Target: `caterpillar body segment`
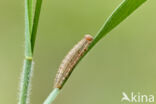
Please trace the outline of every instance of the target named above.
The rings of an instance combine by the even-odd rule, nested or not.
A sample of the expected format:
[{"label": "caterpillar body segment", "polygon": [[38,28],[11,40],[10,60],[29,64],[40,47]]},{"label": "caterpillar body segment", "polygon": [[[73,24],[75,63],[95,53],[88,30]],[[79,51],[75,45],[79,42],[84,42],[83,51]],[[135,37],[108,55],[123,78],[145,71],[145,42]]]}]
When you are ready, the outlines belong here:
[{"label": "caterpillar body segment", "polygon": [[90,35],[85,35],[85,37],[81,40],[71,49],[62,62],[56,75],[55,81],[54,84],[54,88],[58,88],[61,89],[64,83],[68,78],[72,71],[74,67],[77,63],[81,57],[88,48],[88,47],[92,41],[93,39],[94,38]]}]

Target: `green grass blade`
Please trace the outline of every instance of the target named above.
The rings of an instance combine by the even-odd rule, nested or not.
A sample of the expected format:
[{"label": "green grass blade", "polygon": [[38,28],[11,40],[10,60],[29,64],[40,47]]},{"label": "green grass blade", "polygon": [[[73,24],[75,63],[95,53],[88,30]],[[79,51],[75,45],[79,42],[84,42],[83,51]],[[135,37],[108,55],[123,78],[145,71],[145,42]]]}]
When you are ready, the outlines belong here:
[{"label": "green grass blade", "polygon": [[132,13],[140,6],[142,5],[140,4],[142,4],[147,0],[124,0],[114,11],[112,14],[106,21],[102,27],[98,32],[93,42],[92,46],[95,44],[104,36],[119,24],[124,20]]},{"label": "green grass blade", "polygon": [[80,59],[74,67],[73,70],[77,65],[84,57],[94,46],[99,40],[114,28],[119,24],[134,11],[146,1],[147,0],[124,0],[115,10],[109,18],[108,16],[108,18],[104,24],[95,37],[93,41],[88,48],[88,49]]},{"label": "green grass blade", "polygon": [[77,65],[84,57],[94,46],[99,40],[114,28],[119,24],[134,11],[146,1],[147,0],[124,0],[115,10],[109,18],[108,16],[108,18],[104,24],[95,37],[93,41],[88,48],[88,49],[80,59],[74,67],[73,70]]},{"label": "green grass blade", "polygon": [[[90,45],[88,49],[76,64],[73,69],[77,66],[77,65],[84,57],[95,45],[100,39],[108,33],[119,24],[124,20],[132,13],[140,6],[142,5],[140,4],[142,4],[147,0],[124,0],[114,11],[110,17],[108,17],[108,18],[104,24],[98,32],[95,37],[93,41]],[[50,96],[46,99],[44,104],[49,104],[53,101],[56,96],[55,95],[56,92],[51,92]],[[47,101],[50,101],[50,103],[47,103]]]},{"label": "green grass blade", "polygon": [[42,0],[37,0],[36,3],[35,13],[34,18],[32,31],[31,38],[31,44],[32,52],[33,54],[35,42],[36,38],[36,36],[38,25],[40,13],[42,4]]},{"label": "green grass blade", "polygon": [[30,0],[25,0],[25,57],[32,57],[32,53],[31,46],[30,36],[31,34],[30,35],[31,31],[31,23],[32,19],[31,21],[32,18],[30,17],[32,12],[31,11],[33,10],[29,10],[33,8],[29,8],[31,4]]},{"label": "green grass blade", "polygon": [[[33,0],[28,0],[29,31],[30,30],[30,34],[32,30],[32,22],[33,22]],[[31,35],[31,34],[30,35]]]},{"label": "green grass blade", "polygon": [[[87,54],[95,45],[100,39],[108,33],[119,24],[125,19],[132,13],[147,0],[124,0],[114,11],[111,16],[109,16],[104,24],[101,28],[97,33],[93,41],[88,48],[88,49],[80,59],[77,64],[84,58]],[[77,66],[76,64],[75,67]]]}]

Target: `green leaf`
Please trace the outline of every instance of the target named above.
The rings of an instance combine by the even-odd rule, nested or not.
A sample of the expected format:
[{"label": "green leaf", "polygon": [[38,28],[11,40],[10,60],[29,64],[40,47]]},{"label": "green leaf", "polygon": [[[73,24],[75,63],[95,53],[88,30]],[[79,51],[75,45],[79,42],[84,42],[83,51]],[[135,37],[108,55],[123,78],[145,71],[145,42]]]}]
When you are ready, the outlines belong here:
[{"label": "green leaf", "polygon": [[93,41],[88,48],[88,51],[87,49],[83,56],[82,55],[76,64],[73,69],[74,71],[74,69],[77,65],[86,55],[95,45],[99,40],[114,28],[119,24],[125,19],[132,13],[140,6],[142,5],[140,4],[142,4],[147,0],[124,0],[114,11],[110,17],[108,17],[108,18],[97,34],[93,40]]},{"label": "green leaf", "polygon": [[119,24],[125,19],[140,6],[142,5],[140,4],[142,4],[147,0],[124,0],[115,10],[109,18],[108,16],[108,18],[102,27],[97,34],[93,40],[93,41],[88,48],[88,51],[87,49],[83,56],[82,55],[76,64],[73,69],[74,71],[74,69],[77,65],[84,57],[94,46],[99,40],[114,28]]},{"label": "green leaf", "polygon": [[109,32],[118,25],[124,20],[132,13],[140,6],[142,5],[140,4],[142,4],[147,0],[124,0],[114,11],[110,17],[108,17],[108,18],[104,24],[98,32],[94,39],[93,44],[92,43],[90,48],[94,46],[99,40]]},{"label": "green leaf", "polygon": [[36,2],[36,6],[35,11],[33,24],[31,38],[31,44],[32,52],[33,54],[35,43],[36,37],[38,25],[40,13],[42,4],[42,0],[37,0]]},{"label": "green leaf", "polygon": [[[91,44],[90,45],[88,49],[84,54],[84,55],[80,57],[80,61],[79,59],[78,61],[74,67],[73,70],[77,65],[84,57],[92,48],[99,40],[114,28],[119,24],[125,19],[133,12],[142,4],[147,0],[124,0],[115,10],[112,14],[106,21],[95,37],[95,38]],[[50,94],[48,98],[45,100],[44,104],[48,104],[52,103],[58,93],[58,90],[57,92],[55,88]]]},{"label": "green leaf", "polygon": [[99,40],[114,28],[119,24],[125,19],[142,4],[147,0],[124,0],[114,11],[110,17],[108,17],[108,18],[102,27],[97,34],[93,40],[93,41],[88,48],[88,51],[87,49],[83,56],[82,55],[76,64],[73,69],[74,71],[74,69],[78,64],[84,57],[93,47]]},{"label": "green leaf", "polygon": [[31,27],[32,22],[31,24],[32,20],[32,16],[31,18],[32,14],[32,5],[31,7],[32,3],[31,0],[25,0],[25,57],[32,57],[31,43],[30,38],[32,25]]}]

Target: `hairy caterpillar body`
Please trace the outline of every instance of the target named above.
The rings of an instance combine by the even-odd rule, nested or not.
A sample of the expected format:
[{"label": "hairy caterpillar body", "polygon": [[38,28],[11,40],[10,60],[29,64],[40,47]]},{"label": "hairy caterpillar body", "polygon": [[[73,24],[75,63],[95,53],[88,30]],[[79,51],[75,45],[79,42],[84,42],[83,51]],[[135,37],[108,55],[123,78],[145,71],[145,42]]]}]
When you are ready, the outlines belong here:
[{"label": "hairy caterpillar body", "polygon": [[81,57],[88,48],[88,47],[92,41],[93,39],[94,38],[90,35],[85,35],[85,36],[82,40],[78,42],[78,45],[77,43],[66,56],[62,62],[56,75],[55,81],[54,84],[54,88],[58,88],[61,89],[64,83],[68,78],[72,71],[74,67],[77,63]]}]

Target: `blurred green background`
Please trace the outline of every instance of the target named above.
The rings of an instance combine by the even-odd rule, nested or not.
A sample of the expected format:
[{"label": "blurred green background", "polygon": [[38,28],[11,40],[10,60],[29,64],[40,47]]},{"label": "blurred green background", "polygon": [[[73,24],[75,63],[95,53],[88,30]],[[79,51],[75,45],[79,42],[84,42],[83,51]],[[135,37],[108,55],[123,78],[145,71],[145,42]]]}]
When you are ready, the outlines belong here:
[{"label": "blurred green background", "polygon": [[[156,16],[155,12],[156,8],[156,0],[149,0],[144,4],[116,28],[100,41],[79,64],[74,71],[60,94],[55,101],[54,104],[121,104],[122,92],[123,91],[127,93],[134,92],[139,92],[142,94],[152,94],[156,95],[156,83],[154,79],[156,79],[156,28]],[[106,19],[122,0],[43,0],[43,7],[41,13],[39,27],[34,56],[35,66],[34,74],[32,82],[31,104],[41,104],[53,88],[53,82],[59,65],[61,61],[67,53],[87,32],[94,36]],[[17,100],[19,85],[20,74],[21,74],[24,56],[24,0],[0,0],[0,45],[1,49],[0,54],[0,104],[17,104]]]}]

